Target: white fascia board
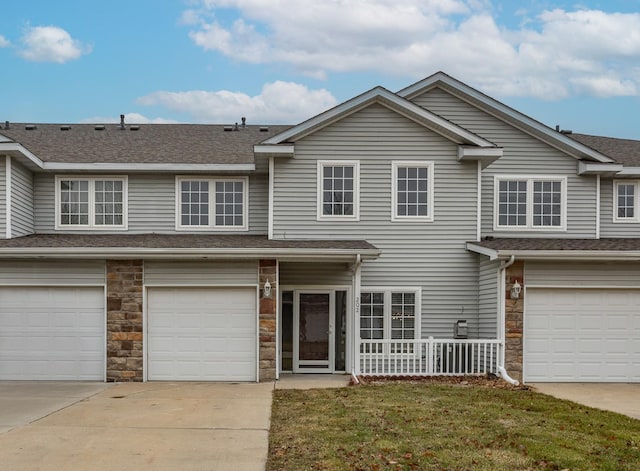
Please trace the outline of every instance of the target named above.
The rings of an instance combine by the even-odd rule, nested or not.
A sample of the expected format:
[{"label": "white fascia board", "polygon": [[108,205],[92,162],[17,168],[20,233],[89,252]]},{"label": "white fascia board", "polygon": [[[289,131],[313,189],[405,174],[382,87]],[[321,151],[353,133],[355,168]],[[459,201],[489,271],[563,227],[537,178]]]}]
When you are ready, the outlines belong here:
[{"label": "white fascia board", "polygon": [[460,141],[479,146],[486,147],[494,146],[494,144],[451,122],[381,87],[376,87],[323,113],[318,115],[263,142],[262,145],[277,144],[293,139],[295,140],[310,134],[318,129],[333,123],[373,103],[378,102],[425,126],[430,128],[446,137],[456,136]]},{"label": "white fascia board", "polygon": [[6,247],[0,249],[0,258],[84,258],[99,257],[122,258],[138,257],[145,258],[180,259],[186,258],[201,259],[250,259],[270,257],[286,260],[302,259],[307,260],[324,260],[350,261],[359,254],[363,259],[373,259],[379,257],[380,251],[376,249],[359,250],[355,249],[306,249],[284,248],[218,249],[186,248],[128,248],[106,247],[102,248],[84,247],[33,248],[29,247]]},{"label": "white fascia board", "polygon": [[151,163],[75,163],[53,162],[45,162],[43,166],[43,170],[68,171],[85,171],[89,172],[106,171],[115,172],[126,171],[124,172],[147,171],[178,172],[197,172],[242,171],[255,171],[255,164],[173,164]]},{"label": "white fascia board", "polygon": [[640,176],[640,167],[625,167],[615,175],[617,176],[615,177],[636,177]]},{"label": "white fascia board", "polygon": [[295,146],[292,144],[266,145],[258,144],[254,146],[254,154],[258,156],[265,157],[293,157],[294,155]]},{"label": "white fascia board", "polygon": [[623,170],[624,168],[622,164],[604,163],[597,163],[582,161],[578,161],[578,175],[583,175],[612,174],[617,174]]},{"label": "white fascia board", "polygon": [[492,249],[471,243],[467,243],[467,249],[474,252],[490,257],[490,260],[503,259],[509,259],[512,255],[518,260],[538,260],[542,261],[561,260],[590,261],[640,261],[640,251],[615,251],[593,250],[498,250]]},{"label": "white fascia board", "polygon": [[34,163],[37,167],[44,168],[44,162],[19,143],[13,142],[0,142],[0,153],[5,153],[16,152],[22,155]]},{"label": "white fascia board", "polygon": [[483,169],[485,168],[490,164],[494,162],[503,156],[503,148],[499,147],[480,147],[458,146],[458,161],[480,161]]},{"label": "white fascia board", "polygon": [[524,127],[532,129],[552,142],[562,143],[563,145],[573,149],[580,154],[585,155],[601,163],[615,163],[614,160],[552,129],[514,109],[504,104],[441,72],[439,72],[408,87],[397,92],[398,96],[408,99],[439,83],[442,83],[464,96],[471,98],[496,111]]}]

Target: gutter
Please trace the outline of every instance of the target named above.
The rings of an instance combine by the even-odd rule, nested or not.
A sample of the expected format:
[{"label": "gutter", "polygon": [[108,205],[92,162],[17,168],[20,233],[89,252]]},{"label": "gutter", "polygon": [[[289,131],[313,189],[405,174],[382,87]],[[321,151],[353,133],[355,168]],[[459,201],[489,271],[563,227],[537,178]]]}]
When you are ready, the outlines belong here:
[{"label": "gutter", "polygon": [[498,365],[497,369],[500,377],[510,384],[518,386],[520,382],[510,377],[505,368],[506,329],[506,319],[504,294],[506,291],[506,269],[513,265],[516,259],[515,255],[511,255],[509,260],[500,262],[500,297],[499,320],[499,324],[500,340],[502,347],[498,361]]}]

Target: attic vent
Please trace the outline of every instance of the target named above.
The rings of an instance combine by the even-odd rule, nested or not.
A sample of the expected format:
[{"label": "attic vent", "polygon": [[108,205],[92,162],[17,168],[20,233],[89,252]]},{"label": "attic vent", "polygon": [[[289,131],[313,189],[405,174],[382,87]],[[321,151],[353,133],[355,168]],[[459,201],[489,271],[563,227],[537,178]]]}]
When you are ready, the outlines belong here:
[{"label": "attic vent", "polygon": [[224,126],[223,130],[226,132],[234,131],[233,130],[233,126]]},{"label": "attic vent", "polygon": [[71,127],[70,125],[64,125],[60,127],[60,130],[63,131],[68,131],[72,128]]},{"label": "attic vent", "polygon": [[132,125],[128,128],[132,131],[138,131],[140,128],[140,126],[138,125]]},{"label": "attic vent", "polygon": [[97,125],[93,128],[97,131],[101,131],[105,130],[105,125]]},{"label": "attic vent", "polygon": [[37,129],[37,126],[32,124],[28,124],[30,125],[25,125],[25,130],[33,130]]},{"label": "attic vent", "polygon": [[269,131],[269,127],[267,126],[261,126],[259,129],[260,132],[267,132]]}]

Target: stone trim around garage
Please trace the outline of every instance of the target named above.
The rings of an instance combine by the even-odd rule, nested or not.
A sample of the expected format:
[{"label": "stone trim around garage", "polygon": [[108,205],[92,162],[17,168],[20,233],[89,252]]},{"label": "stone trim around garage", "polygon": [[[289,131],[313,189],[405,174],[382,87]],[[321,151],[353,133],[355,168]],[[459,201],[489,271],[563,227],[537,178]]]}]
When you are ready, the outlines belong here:
[{"label": "stone trim around garage", "polygon": [[[505,340],[505,368],[508,374],[513,378],[522,381],[523,377],[523,334],[524,324],[523,320],[525,291],[524,268],[524,262],[517,262],[507,268],[505,276]],[[522,288],[519,299],[511,299],[510,292],[511,288],[517,279]]]},{"label": "stone trim around garage", "polygon": [[[259,315],[259,381],[272,381],[276,379],[276,374],[277,364],[276,360],[277,340],[276,302],[278,293],[277,279],[277,272],[278,268],[277,261],[272,259],[259,260],[259,282],[260,286]],[[272,295],[269,299],[264,297],[264,284],[268,279],[272,290]]]},{"label": "stone trim around garage", "polygon": [[143,381],[143,260],[106,260],[107,284],[107,353],[106,378],[107,382],[118,382]]}]

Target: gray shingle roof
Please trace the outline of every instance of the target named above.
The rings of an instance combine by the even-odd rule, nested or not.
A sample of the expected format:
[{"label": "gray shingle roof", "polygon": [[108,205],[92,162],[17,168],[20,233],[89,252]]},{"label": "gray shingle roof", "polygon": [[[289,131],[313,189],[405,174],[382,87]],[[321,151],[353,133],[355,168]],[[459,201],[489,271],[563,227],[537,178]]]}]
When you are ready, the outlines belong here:
[{"label": "gray shingle roof", "polygon": [[573,133],[567,136],[609,157],[626,166],[635,167],[640,166],[640,141],[636,140],[614,138]]},{"label": "gray shingle roof", "polygon": [[472,244],[494,250],[505,251],[611,251],[613,252],[618,251],[622,252],[629,251],[640,251],[640,238],[616,238],[594,239],[569,239],[529,238],[496,238],[482,240],[478,242],[469,242]]},{"label": "gray shingle roof", "polygon": [[236,235],[226,234],[218,235],[196,234],[38,234],[10,239],[0,240],[0,249],[25,248],[128,248],[155,249],[263,249],[268,250],[289,249],[371,251],[377,251],[376,247],[364,240],[269,240],[266,236],[256,235]]},{"label": "gray shingle roof", "polygon": [[119,124],[104,124],[104,130],[95,130],[96,125],[82,124],[71,125],[70,129],[63,131],[60,124],[37,124],[35,129],[27,131],[25,124],[11,123],[10,129],[0,129],[0,134],[22,145],[32,153],[45,162],[80,163],[115,163],[250,164],[254,163],[253,145],[289,128],[290,126],[268,126],[268,132],[260,132],[261,126],[250,125],[235,131],[224,131],[224,125],[174,124],[140,124],[138,130],[131,130],[132,125],[127,125],[127,130],[120,130]]}]

